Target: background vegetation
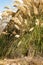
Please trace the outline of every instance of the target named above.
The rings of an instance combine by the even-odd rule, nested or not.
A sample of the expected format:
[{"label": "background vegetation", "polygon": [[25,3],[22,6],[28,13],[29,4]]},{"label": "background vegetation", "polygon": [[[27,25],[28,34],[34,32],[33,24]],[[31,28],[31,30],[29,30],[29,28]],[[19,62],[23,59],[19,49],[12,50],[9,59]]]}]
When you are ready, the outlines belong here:
[{"label": "background vegetation", "polygon": [[23,0],[23,3],[22,3],[17,0],[17,2],[16,0],[13,6],[17,8],[17,11],[15,12],[11,10],[9,9],[11,8],[6,7],[4,7],[8,9],[6,10],[2,13],[2,23],[3,21],[7,22],[7,24],[1,33],[0,38],[0,58],[6,58],[4,57],[11,58],[15,58],[27,56],[32,56],[33,57],[38,55],[43,57],[43,4],[42,0],[36,0],[38,1],[32,0]]}]

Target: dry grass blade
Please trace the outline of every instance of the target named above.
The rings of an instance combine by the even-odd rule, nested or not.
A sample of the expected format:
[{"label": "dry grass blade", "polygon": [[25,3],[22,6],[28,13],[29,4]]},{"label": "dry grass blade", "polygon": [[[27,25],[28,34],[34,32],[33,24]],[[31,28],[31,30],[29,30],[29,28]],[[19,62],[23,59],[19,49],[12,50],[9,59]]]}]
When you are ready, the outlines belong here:
[{"label": "dry grass blade", "polygon": [[15,24],[15,27],[19,30],[20,30],[19,26]]},{"label": "dry grass blade", "polygon": [[18,9],[19,9],[25,14],[26,14],[26,10],[27,11],[25,7],[21,6],[23,7],[19,6]]},{"label": "dry grass blade", "polygon": [[21,25],[21,23],[17,17],[13,18],[14,22],[18,24],[19,25]]},{"label": "dry grass blade", "polygon": [[23,0],[24,4],[29,5],[29,2],[31,2],[31,0]]},{"label": "dry grass blade", "polygon": [[18,17],[21,22],[23,22],[23,18],[19,13],[19,16]]},{"label": "dry grass blade", "polygon": [[6,9],[10,9],[10,7],[8,6],[3,7]]},{"label": "dry grass blade", "polygon": [[37,15],[38,15],[38,10],[34,4],[33,6],[34,10],[34,14]]}]

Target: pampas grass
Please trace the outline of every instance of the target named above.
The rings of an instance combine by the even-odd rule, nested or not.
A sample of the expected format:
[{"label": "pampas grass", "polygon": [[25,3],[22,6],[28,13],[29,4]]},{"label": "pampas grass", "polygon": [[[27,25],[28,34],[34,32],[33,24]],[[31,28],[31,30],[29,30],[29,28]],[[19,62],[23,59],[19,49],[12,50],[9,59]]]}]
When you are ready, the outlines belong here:
[{"label": "pampas grass", "polygon": [[[6,33],[6,29],[8,34],[9,33],[11,34],[6,35],[0,34],[3,35],[2,38],[5,36],[5,41],[6,39],[5,44],[7,41],[8,47],[7,51],[4,56],[6,57],[6,56],[10,58],[20,57],[29,56],[33,57],[39,55],[39,56],[43,56],[43,4],[42,0],[23,0],[23,3],[18,2],[18,0],[14,2],[16,3],[14,5],[17,9],[16,13],[11,11],[8,11],[7,9],[7,14],[10,13],[8,14],[12,16],[9,22],[3,31],[5,31]],[[1,43],[3,43],[2,40]],[[4,46],[0,47],[3,48],[3,47]],[[4,54],[4,49],[3,52]],[[5,14],[4,15],[5,17]]]}]

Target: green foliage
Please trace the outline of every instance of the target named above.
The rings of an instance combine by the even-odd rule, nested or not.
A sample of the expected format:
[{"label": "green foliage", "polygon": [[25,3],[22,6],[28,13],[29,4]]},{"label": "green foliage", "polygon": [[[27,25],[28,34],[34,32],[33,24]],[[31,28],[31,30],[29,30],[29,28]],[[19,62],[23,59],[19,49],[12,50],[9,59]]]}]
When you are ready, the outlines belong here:
[{"label": "green foliage", "polygon": [[[12,43],[9,39],[10,43],[7,43],[8,41],[7,39],[7,42],[5,41],[6,39],[6,37],[2,36],[2,38],[0,38],[0,58],[2,56],[12,58],[20,57],[33,54],[35,55],[39,55],[43,56],[43,28],[38,26],[35,26],[33,31],[31,32],[27,32],[22,36],[18,39],[13,40]],[[7,50],[7,51],[6,52],[6,50]]]}]

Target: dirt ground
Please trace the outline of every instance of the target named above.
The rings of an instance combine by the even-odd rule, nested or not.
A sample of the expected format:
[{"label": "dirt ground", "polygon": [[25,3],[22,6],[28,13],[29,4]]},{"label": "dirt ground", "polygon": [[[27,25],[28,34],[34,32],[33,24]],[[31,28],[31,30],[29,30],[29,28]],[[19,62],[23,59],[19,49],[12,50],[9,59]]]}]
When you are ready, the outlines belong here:
[{"label": "dirt ground", "polygon": [[12,59],[8,59],[0,60],[0,65],[43,65],[43,58],[39,57],[33,57],[35,58],[29,57],[24,57],[24,58]]}]

